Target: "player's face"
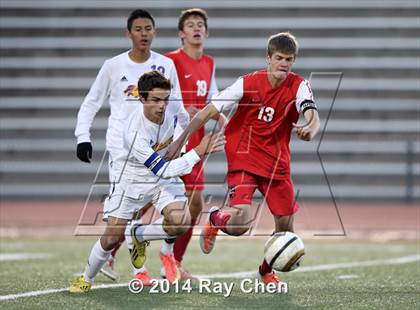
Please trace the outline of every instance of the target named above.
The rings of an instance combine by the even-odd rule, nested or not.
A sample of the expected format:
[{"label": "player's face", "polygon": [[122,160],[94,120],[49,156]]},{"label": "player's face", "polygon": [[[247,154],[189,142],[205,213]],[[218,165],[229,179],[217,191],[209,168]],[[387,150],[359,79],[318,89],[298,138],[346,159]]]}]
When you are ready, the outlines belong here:
[{"label": "player's face", "polygon": [[295,56],[292,54],[285,54],[281,52],[274,52],[271,56],[267,56],[268,70],[276,80],[285,80],[291,69],[293,65],[295,60]]},{"label": "player's face", "polygon": [[149,92],[147,100],[142,100],[144,107],[144,112],[145,116],[153,122],[160,124],[163,121],[166,108],[169,99],[170,91],[165,89],[158,88],[154,88]]},{"label": "player's face", "polygon": [[183,30],[179,32],[179,37],[184,40],[184,44],[192,45],[202,45],[204,41],[208,36],[208,32],[205,26],[204,20],[200,16],[196,16],[192,15],[184,21],[184,25]]},{"label": "player's face", "polygon": [[134,48],[140,51],[147,51],[149,50],[155,35],[155,30],[151,20],[147,18],[138,18],[133,21],[132,27],[128,33],[128,37],[132,40],[133,49]]}]

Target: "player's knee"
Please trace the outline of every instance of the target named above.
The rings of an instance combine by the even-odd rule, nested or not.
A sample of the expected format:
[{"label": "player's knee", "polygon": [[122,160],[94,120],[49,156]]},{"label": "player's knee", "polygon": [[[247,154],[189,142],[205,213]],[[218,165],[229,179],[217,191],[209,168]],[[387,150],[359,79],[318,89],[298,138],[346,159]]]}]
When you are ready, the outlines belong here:
[{"label": "player's knee", "polygon": [[101,244],[103,248],[105,251],[109,251],[115,248],[115,247],[118,243],[120,239],[120,236],[114,235],[109,235],[107,236],[103,236],[101,239]]},{"label": "player's knee", "polygon": [[175,236],[183,234],[187,231],[191,224],[191,220],[190,215],[186,214],[182,216],[169,216],[165,217],[164,224],[164,228],[167,233],[171,236]]}]

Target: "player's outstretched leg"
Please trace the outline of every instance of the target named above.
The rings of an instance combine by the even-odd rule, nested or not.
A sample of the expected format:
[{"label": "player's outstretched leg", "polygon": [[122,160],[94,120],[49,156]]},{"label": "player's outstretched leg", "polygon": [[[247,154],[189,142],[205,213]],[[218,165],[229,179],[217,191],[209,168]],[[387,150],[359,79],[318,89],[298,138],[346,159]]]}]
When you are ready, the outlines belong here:
[{"label": "player's outstretched leg", "polygon": [[162,263],[164,276],[171,283],[181,279],[181,275],[179,270],[177,267],[177,263],[174,257],[173,251],[173,247],[175,240],[175,238],[167,238],[169,239],[165,239],[160,251],[160,258]]},{"label": "player's outstretched leg", "polygon": [[130,255],[131,261],[133,266],[138,269],[142,268],[145,262],[146,258],[146,248],[149,244],[149,240],[141,239],[142,240],[137,239],[137,229],[143,225],[139,225],[137,226],[133,226],[131,230],[131,238],[133,246],[130,250]]},{"label": "player's outstretched leg", "polygon": [[215,242],[217,235],[219,229],[225,228],[228,221],[232,216],[228,213],[220,211],[220,209],[216,207],[212,207],[209,211],[209,217],[207,221],[204,226],[200,235],[200,246],[203,253],[208,254],[211,252],[214,247]]},{"label": "player's outstretched leg", "polygon": [[77,278],[73,283],[69,289],[70,293],[87,293],[90,289],[94,278],[108,259],[119,240],[124,235],[124,231],[128,220],[114,217],[109,217],[106,229],[104,233],[98,241],[93,246],[83,275]]},{"label": "player's outstretched leg", "polygon": [[[195,279],[191,274],[182,264],[183,258],[187,248],[192,236],[197,217],[200,215],[203,208],[203,197],[201,187],[197,188],[195,182],[188,182],[188,178],[187,180],[183,179],[185,183],[187,181],[186,185],[189,208],[191,216],[191,227],[187,231],[187,232],[177,237],[174,246],[173,250],[178,269],[181,274],[181,280]],[[196,179],[198,177],[194,176]],[[195,184],[191,185],[190,183]],[[203,180],[204,182],[204,175]]]},{"label": "player's outstretched leg", "polygon": [[115,258],[116,254],[125,240],[125,236],[122,236],[119,241],[117,245],[115,247],[107,261],[101,269],[100,272],[109,278],[114,281],[117,279],[117,275],[115,271],[115,263],[116,259]]},{"label": "player's outstretched leg", "polygon": [[[185,201],[178,201],[167,204],[161,211],[163,217],[148,225],[140,225],[133,227],[131,234],[134,247],[133,250],[140,243],[151,240],[174,239],[175,237],[184,233],[190,226],[191,221],[189,211],[185,211]],[[173,244],[172,240],[168,244],[167,240],[167,251],[161,251],[160,256],[165,269],[165,273],[168,280],[172,283],[180,279],[180,274],[176,266],[176,262],[173,253]]]},{"label": "player's outstretched leg", "polygon": [[182,264],[183,258],[186,251],[188,245],[191,239],[195,223],[195,219],[192,219],[192,223],[191,226],[187,231],[187,232],[182,235],[178,236],[174,244],[174,250],[173,248],[174,255],[179,272],[180,270],[181,276],[181,280],[194,279],[195,279],[191,274]]},{"label": "player's outstretched leg", "polygon": [[87,293],[91,288],[94,278],[108,258],[112,251],[112,249],[108,251],[104,250],[99,239],[95,244],[92,249],[88,259],[88,262],[85,268],[84,274],[76,279],[75,280],[69,289],[70,293]]},{"label": "player's outstretched leg", "polygon": [[[151,286],[152,284],[151,280],[152,280],[151,276],[149,275],[148,271],[145,266],[144,266],[140,268],[135,268],[133,265],[133,277],[136,279],[140,280],[144,286]],[[130,225],[127,226],[125,234],[126,238],[126,242],[129,252],[130,253],[131,253],[133,248],[133,244],[132,239],[130,234],[131,230],[132,227],[141,224],[141,220],[133,220]]]},{"label": "player's outstretched leg", "polygon": [[226,210],[229,212],[223,211],[216,207],[213,207],[209,210],[210,214],[208,220],[205,224],[200,236],[200,246],[204,254],[210,253],[214,247],[215,240],[219,229],[220,230],[229,235],[236,236],[242,235],[248,231],[252,221],[250,218],[250,210],[251,206],[247,204],[240,204],[231,206]]},{"label": "player's outstretched leg", "polygon": [[280,283],[281,281],[280,279],[275,272],[271,267],[266,261],[264,258],[263,261],[259,268],[257,275],[258,275],[258,279],[265,284],[274,283]]},{"label": "player's outstretched leg", "polygon": [[[264,258],[258,270],[258,276],[259,280],[266,284],[273,283],[280,283],[281,279],[277,275]],[[293,232],[293,223],[294,215],[288,215],[284,216],[274,215],[275,227],[275,233],[284,231],[288,231]]]}]

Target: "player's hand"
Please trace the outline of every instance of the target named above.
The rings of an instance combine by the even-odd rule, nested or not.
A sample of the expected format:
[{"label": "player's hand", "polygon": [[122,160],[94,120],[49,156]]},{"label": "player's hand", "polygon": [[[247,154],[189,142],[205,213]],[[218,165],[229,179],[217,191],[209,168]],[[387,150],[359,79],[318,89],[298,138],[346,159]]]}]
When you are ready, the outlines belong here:
[{"label": "player's hand", "polygon": [[201,110],[193,106],[190,106],[186,109],[188,113],[189,114],[190,120]]},{"label": "player's hand", "polygon": [[304,141],[311,141],[314,137],[318,131],[319,127],[317,124],[313,123],[309,123],[304,125],[299,125],[295,123],[293,123],[294,130],[297,134],[298,138]]},{"label": "player's hand", "polygon": [[226,142],[225,137],[222,133],[217,134],[213,134],[209,133],[203,138],[198,146],[193,149],[197,152],[198,156],[204,156],[203,155],[222,151]]},{"label": "player's hand", "polygon": [[181,141],[175,140],[168,146],[166,154],[163,157],[164,160],[169,161],[177,158],[180,156],[182,149],[182,145]]},{"label": "player's hand", "polygon": [[92,158],[92,144],[89,142],[82,142],[84,143],[79,143],[77,146],[77,156],[81,161],[85,162],[90,163],[90,159]]},{"label": "player's hand", "polygon": [[307,112],[308,114],[307,116],[305,112],[305,118],[307,122],[306,124],[300,125],[293,123],[294,130],[297,134],[298,138],[304,141],[311,141],[317,133],[319,131],[320,123],[318,116],[319,115],[312,110]]}]

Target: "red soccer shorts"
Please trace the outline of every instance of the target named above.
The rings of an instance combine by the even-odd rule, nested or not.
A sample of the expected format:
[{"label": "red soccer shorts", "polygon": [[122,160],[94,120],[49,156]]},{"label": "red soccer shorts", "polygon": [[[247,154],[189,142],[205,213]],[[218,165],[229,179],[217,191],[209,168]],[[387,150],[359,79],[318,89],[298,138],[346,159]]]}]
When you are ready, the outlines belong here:
[{"label": "red soccer shorts", "polygon": [[181,178],[184,183],[186,191],[200,190],[200,191],[204,190],[204,184],[205,180],[204,169],[203,165],[201,161],[194,166],[190,174],[182,176]]},{"label": "red soccer shorts", "polygon": [[299,208],[298,204],[295,199],[294,189],[292,181],[290,178],[283,180],[273,180],[244,171],[228,172],[229,200],[229,205],[232,206],[242,204],[251,204],[253,195],[257,188],[263,195],[270,210],[273,215],[290,215],[296,213]]}]

